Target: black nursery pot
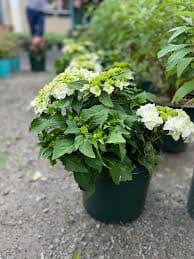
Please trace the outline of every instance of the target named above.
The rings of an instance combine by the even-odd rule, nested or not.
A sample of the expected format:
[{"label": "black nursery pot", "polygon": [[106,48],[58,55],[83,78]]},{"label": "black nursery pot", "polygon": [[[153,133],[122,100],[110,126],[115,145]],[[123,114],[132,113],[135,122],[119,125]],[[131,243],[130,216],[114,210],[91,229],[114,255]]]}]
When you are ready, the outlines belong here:
[{"label": "black nursery pot", "polygon": [[183,107],[183,110],[189,115],[192,122],[194,122],[194,107]]},{"label": "black nursery pot", "polygon": [[36,72],[46,71],[45,70],[46,57],[45,53],[44,56],[42,53],[38,55],[39,54],[35,55],[31,53],[29,53],[30,63],[31,67],[31,71]]},{"label": "black nursery pot", "polygon": [[83,199],[86,210],[92,217],[100,221],[107,223],[125,223],[130,222],[136,219],[140,216],[144,209],[145,201],[148,188],[150,180],[150,176],[146,170],[142,167],[134,170],[133,175],[133,181],[121,182],[119,186],[114,184],[111,178],[105,177],[99,177],[96,181],[96,188],[94,194],[88,198],[84,193],[83,195]]},{"label": "black nursery pot", "polygon": [[177,141],[174,140],[171,136],[165,135],[164,135],[157,144],[158,149],[159,149],[164,152],[172,153],[176,153],[185,152],[187,148],[187,144],[181,139],[180,139]]},{"label": "black nursery pot", "polygon": [[193,176],[191,184],[190,191],[189,193],[187,206],[188,212],[192,219],[194,219],[194,173]]}]

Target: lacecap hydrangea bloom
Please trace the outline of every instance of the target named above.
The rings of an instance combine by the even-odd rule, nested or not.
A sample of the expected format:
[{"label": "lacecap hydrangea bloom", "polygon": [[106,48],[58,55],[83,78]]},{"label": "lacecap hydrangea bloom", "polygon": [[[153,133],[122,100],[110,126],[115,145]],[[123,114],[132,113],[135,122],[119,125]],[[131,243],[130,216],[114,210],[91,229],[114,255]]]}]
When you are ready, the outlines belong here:
[{"label": "lacecap hydrangea bloom", "polygon": [[180,139],[181,137],[186,143],[193,142],[194,140],[194,123],[191,121],[189,116],[181,109],[174,109],[167,107],[158,106],[154,104],[148,104],[141,106],[136,112],[137,116],[139,116],[141,121],[149,131],[159,127],[164,131],[168,131],[168,135],[169,135],[176,141]]},{"label": "lacecap hydrangea bloom", "polygon": [[[52,82],[47,85],[40,91],[38,96],[30,103],[34,108],[36,114],[40,114],[46,111],[48,107],[51,102],[51,97],[57,100],[62,100],[72,95],[77,91],[79,91],[79,96],[84,96],[90,94],[94,95],[95,97],[99,97],[103,92],[106,93],[111,94],[115,91],[121,91],[126,86],[130,85],[130,80],[132,79],[132,75],[131,71],[127,71],[120,68],[113,68],[106,71],[100,73],[96,73],[93,71],[88,70],[84,68],[79,68],[74,67],[74,68],[66,70],[66,71],[58,75]],[[73,83],[79,82],[82,81],[85,83],[80,87],[75,87]]]}]

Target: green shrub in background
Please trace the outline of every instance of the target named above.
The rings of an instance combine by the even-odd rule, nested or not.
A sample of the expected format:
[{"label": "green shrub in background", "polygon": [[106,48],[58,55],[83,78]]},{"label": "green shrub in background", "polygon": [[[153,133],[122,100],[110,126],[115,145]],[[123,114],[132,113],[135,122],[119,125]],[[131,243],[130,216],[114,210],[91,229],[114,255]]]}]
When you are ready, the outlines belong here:
[{"label": "green shrub in background", "polygon": [[167,0],[163,1],[157,0],[150,0],[146,1],[142,0],[132,1],[128,1],[122,0],[118,1],[112,0],[105,0],[96,11],[89,27],[89,35],[98,47],[107,50],[116,49],[120,51],[120,53],[128,58],[133,70],[137,73],[142,81],[154,81],[155,85],[160,87],[164,87],[164,68],[161,61],[157,59],[157,54],[161,47],[164,43],[167,35],[163,34],[173,27],[180,24],[180,17],[176,15],[179,11],[186,11],[191,5],[193,1],[187,0],[184,1],[180,0]]},{"label": "green shrub in background", "polygon": [[17,55],[18,47],[18,43],[17,38],[15,34],[11,32],[4,32],[1,37],[0,40],[0,59],[8,58],[13,57],[15,57]]},{"label": "green shrub in background", "polygon": [[[170,30],[169,33],[171,34],[168,43],[158,54],[159,58],[166,56],[168,57],[166,64],[166,70],[167,76],[171,84],[169,85],[172,95],[175,94],[172,100],[173,103],[178,103],[183,100],[186,96],[194,91],[194,22],[193,24],[194,18],[194,12],[180,12],[179,15],[183,18],[182,26],[176,27]],[[194,100],[189,98],[190,102]]]}]

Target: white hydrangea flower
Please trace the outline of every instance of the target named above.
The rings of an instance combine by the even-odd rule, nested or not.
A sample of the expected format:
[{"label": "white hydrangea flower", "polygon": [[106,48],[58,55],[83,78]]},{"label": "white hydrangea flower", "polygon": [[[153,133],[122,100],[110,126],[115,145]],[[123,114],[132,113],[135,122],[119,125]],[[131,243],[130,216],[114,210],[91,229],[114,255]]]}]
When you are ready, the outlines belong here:
[{"label": "white hydrangea flower", "polygon": [[68,91],[67,86],[67,85],[62,83],[58,83],[56,87],[54,87],[52,93],[55,98],[61,100],[59,99],[64,99],[66,96]]},{"label": "white hydrangea flower", "polygon": [[176,141],[182,136],[183,140],[184,139],[188,137],[189,137],[190,133],[191,122],[189,116],[182,110],[179,109],[175,110],[177,112],[177,116],[173,116],[175,117],[170,116],[163,126],[163,130],[168,130],[169,132],[169,136],[170,134],[175,141]]},{"label": "white hydrangea flower", "polygon": [[101,94],[101,90],[99,86],[93,86],[91,87],[90,88],[90,92],[94,94],[96,96],[100,96]]},{"label": "white hydrangea flower", "polygon": [[80,90],[80,92],[83,92],[91,90],[90,89],[90,85],[89,84],[85,84]]},{"label": "white hydrangea flower", "polygon": [[124,87],[130,85],[128,84],[130,83],[126,82],[120,80],[118,80],[115,82],[115,86],[121,90],[123,90]]},{"label": "white hydrangea flower", "polygon": [[114,87],[110,84],[106,82],[104,86],[103,90],[109,94],[110,94],[114,91]]},{"label": "white hydrangea flower", "polygon": [[162,119],[159,115],[157,108],[156,109],[155,104],[147,104],[143,106],[142,106],[137,110],[136,114],[141,117],[141,120],[145,125],[147,129],[152,130],[156,127],[157,127],[162,124],[163,124],[163,120]]},{"label": "white hydrangea flower", "polygon": [[49,100],[48,98],[44,98],[36,97],[31,103],[31,105],[34,109],[35,114],[41,114],[46,110],[48,106]]}]

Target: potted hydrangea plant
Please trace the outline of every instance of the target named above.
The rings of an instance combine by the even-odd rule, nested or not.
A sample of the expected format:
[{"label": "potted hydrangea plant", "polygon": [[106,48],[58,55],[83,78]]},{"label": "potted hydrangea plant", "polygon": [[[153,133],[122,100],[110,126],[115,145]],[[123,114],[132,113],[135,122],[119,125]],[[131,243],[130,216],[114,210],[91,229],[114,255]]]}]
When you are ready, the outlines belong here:
[{"label": "potted hydrangea plant", "polygon": [[29,47],[29,57],[31,69],[31,71],[36,72],[38,72],[45,71],[46,61],[46,56],[47,46],[43,38],[38,36],[34,36],[32,40],[32,42],[30,46]]},{"label": "potted hydrangea plant", "polygon": [[38,135],[40,148],[40,156],[48,158],[53,166],[58,161],[62,162],[66,170],[72,172],[75,180],[83,192],[84,205],[88,213],[97,219],[107,223],[114,222],[126,222],[134,220],[142,213],[151,175],[158,161],[158,155],[154,142],[164,134],[170,134],[176,141],[181,137],[187,142],[194,139],[194,126],[184,111],[156,105],[148,102],[153,102],[153,95],[136,88],[133,83],[133,75],[131,71],[125,68],[114,67],[99,73],[82,68],[71,68],[60,74],[50,83],[44,87],[32,102],[37,117],[31,123],[30,130]]}]

